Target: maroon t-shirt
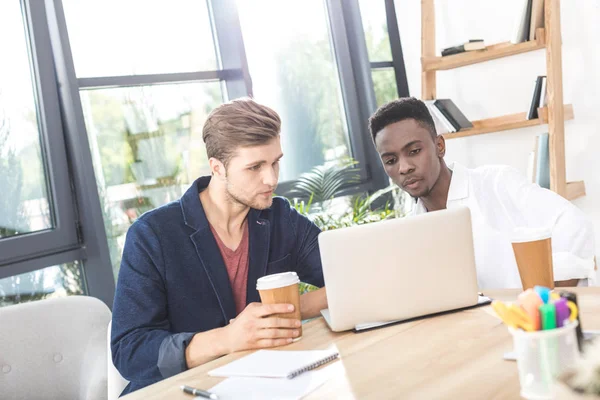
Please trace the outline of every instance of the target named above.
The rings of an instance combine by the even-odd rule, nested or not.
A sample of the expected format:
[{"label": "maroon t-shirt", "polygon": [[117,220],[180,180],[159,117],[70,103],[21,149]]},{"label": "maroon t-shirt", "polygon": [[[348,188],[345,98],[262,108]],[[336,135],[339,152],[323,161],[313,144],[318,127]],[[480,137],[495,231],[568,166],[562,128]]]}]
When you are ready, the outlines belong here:
[{"label": "maroon t-shirt", "polygon": [[246,307],[247,287],[249,260],[249,242],[248,225],[246,220],[243,230],[242,238],[237,248],[233,251],[224,244],[212,225],[210,225],[211,230],[216,241],[225,264],[230,281],[236,308],[236,317]]}]

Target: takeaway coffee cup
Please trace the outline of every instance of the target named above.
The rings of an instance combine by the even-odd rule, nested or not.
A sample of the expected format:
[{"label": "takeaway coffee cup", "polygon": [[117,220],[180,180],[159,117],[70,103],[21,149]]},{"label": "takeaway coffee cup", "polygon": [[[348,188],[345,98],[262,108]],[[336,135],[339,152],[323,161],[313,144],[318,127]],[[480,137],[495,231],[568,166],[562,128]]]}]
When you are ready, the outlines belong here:
[{"label": "takeaway coffee cup", "polygon": [[[257,280],[257,285],[256,287],[259,292],[262,304],[290,304],[294,305],[294,312],[283,314],[276,314],[277,317],[301,320],[300,307],[299,278],[295,272],[284,272],[265,276]],[[299,335],[295,340],[299,340],[302,336],[302,327],[299,327]]]},{"label": "takeaway coffee cup", "polygon": [[547,229],[525,229],[521,228],[514,231],[511,241],[517,264],[522,284],[524,290],[531,288],[537,285],[554,289],[553,263],[552,259],[551,230]]}]

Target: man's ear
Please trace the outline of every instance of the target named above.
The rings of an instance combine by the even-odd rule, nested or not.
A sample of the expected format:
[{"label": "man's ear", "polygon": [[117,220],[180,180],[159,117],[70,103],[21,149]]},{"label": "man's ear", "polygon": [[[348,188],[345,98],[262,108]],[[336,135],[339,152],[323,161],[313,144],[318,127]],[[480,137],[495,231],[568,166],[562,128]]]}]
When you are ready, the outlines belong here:
[{"label": "man's ear", "polygon": [[219,160],[213,157],[212,156],[209,160],[209,164],[211,171],[211,175],[217,178],[225,178],[226,176],[226,170],[224,164]]},{"label": "man's ear", "polygon": [[438,135],[436,138],[436,144],[437,154],[439,158],[443,158],[445,155],[446,150],[445,141],[444,137],[442,135]]}]

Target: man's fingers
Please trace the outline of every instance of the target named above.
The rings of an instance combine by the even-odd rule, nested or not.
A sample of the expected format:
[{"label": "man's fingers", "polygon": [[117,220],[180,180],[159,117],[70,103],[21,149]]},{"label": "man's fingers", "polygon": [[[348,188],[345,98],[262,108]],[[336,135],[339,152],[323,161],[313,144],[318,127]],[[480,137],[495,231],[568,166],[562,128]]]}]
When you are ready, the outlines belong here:
[{"label": "man's fingers", "polygon": [[292,338],[288,338],[286,339],[262,339],[256,342],[256,347],[259,348],[265,348],[281,346],[286,345],[292,343],[293,339]]},{"label": "man's fingers", "polygon": [[299,336],[299,331],[292,329],[260,329],[256,334],[259,339],[269,339],[290,338],[294,338]]},{"label": "man's fingers", "polygon": [[258,326],[261,328],[297,328],[301,326],[300,320],[284,318],[276,317],[269,317],[265,318],[262,318],[259,322]]},{"label": "man's fingers", "polygon": [[263,317],[268,316],[274,314],[279,314],[290,313],[294,311],[294,306],[290,304],[263,304],[259,307],[255,307],[255,315],[258,317]]}]

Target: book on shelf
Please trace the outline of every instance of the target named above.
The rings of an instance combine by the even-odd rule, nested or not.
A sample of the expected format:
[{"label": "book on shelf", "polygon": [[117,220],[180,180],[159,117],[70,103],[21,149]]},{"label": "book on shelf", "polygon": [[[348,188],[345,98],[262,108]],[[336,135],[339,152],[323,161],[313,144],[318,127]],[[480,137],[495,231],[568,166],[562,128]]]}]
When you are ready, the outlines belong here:
[{"label": "book on shelf", "polygon": [[456,130],[445,117],[441,113],[438,108],[434,106],[435,100],[426,100],[424,101],[431,115],[434,122],[435,128],[438,135],[444,135],[442,134],[452,133],[456,132]]},{"label": "book on shelf", "polygon": [[543,133],[538,135],[536,139],[537,148],[536,167],[535,175],[536,179],[536,183],[543,188],[550,189],[550,182],[549,159],[549,133]]},{"label": "book on shelf", "polygon": [[537,134],[534,140],[534,145],[532,150],[529,154],[527,174],[529,182],[536,183],[537,173],[537,164],[538,152],[539,140],[540,136]]},{"label": "book on shelf", "polygon": [[483,40],[483,39],[472,39],[462,44],[449,47],[445,48],[441,51],[441,57],[472,51],[483,50],[487,49]]},{"label": "book on shelf", "polygon": [[536,39],[535,35],[536,29],[544,27],[545,20],[544,19],[544,0],[532,0],[531,5],[530,29],[529,34],[529,40],[532,41]]},{"label": "book on shelf", "polygon": [[528,120],[535,119],[539,117],[538,112],[538,108],[543,100],[542,99],[542,90],[546,76],[538,76],[536,79],[534,90],[531,102],[529,111],[527,117]]},{"label": "book on shelf", "polygon": [[474,127],[472,124],[454,103],[451,99],[436,99],[433,104],[455,129],[456,132],[465,129]]},{"label": "book on shelf", "polygon": [[544,108],[547,104],[547,77],[543,75],[542,82],[541,92],[540,95],[539,108]]},{"label": "book on shelf", "polygon": [[513,29],[513,36],[510,43],[516,44],[530,40],[529,39],[531,19],[532,0],[520,0],[519,6],[520,4],[519,13],[515,21]]}]

